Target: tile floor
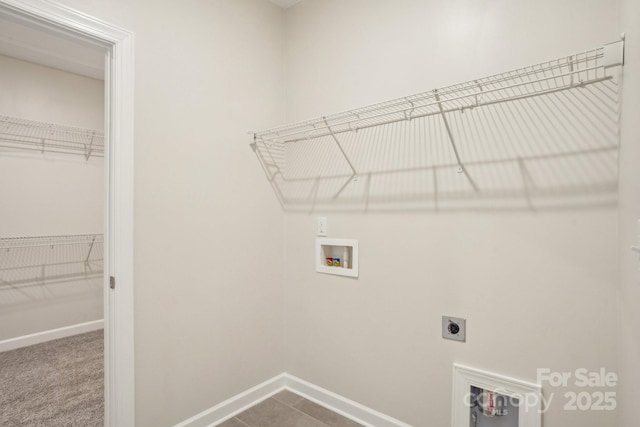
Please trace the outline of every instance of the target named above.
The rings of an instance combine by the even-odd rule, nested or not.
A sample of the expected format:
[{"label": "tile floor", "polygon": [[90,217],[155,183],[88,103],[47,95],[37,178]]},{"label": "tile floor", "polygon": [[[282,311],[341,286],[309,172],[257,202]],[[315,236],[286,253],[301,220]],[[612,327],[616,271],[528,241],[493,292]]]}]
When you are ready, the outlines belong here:
[{"label": "tile floor", "polygon": [[218,427],[343,427],[362,427],[361,425],[287,390],[283,390],[275,395],[239,414],[233,418],[217,426]]}]

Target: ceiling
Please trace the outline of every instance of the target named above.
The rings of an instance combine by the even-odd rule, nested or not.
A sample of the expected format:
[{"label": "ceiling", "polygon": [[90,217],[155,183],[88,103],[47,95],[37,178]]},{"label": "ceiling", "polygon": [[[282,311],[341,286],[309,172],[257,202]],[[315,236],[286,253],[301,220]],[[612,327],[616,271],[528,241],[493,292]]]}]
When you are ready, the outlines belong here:
[{"label": "ceiling", "polygon": [[[100,80],[104,80],[104,51],[96,47],[83,44],[71,39],[47,31],[35,26],[28,25],[11,17],[0,14],[0,55],[3,55]],[[275,4],[284,9],[289,8],[302,0],[270,0]]]},{"label": "ceiling", "polygon": [[271,0],[272,2],[281,7],[285,9],[290,7],[300,2],[302,0]]},{"label": "ceiling", "polygon": [[105,52],[101,48],[84,44],[70,38],[63,37],[62,35],[49,32],[35,26],[31,26],[7,16],[0,14],[0,55],[3,55],[97,79],[104,80],[104,66]]}]

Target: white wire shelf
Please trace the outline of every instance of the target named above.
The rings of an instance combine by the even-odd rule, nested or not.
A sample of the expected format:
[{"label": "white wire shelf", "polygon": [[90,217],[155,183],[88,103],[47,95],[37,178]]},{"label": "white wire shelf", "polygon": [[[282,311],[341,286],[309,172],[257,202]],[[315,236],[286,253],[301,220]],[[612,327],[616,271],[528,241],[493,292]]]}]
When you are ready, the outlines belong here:
[{"label": "white wire shelf", "polygon": [[[624,41],[620,40],[595,49],[475,80],[428,91],[360,108],[251,133],[251,145],[272,184],[277,175],[286,180],[283,161],[286,144],[323,139],[337,147],[351,170],[352,179],[357,177],[358,169],[342,145],[342,136],[365,129],[434,116],[442,121],[459,173],[465,173],[471,185],[477,192],[478,188],[465,169],[455,136],[450,127],[451,115],[483,107],[581,88],[613,79],[606,71],[611,67],[623,64]],[[345,189],[341,188],[338,194]]]},{"label": "white wire shelf", "polygon": [[95,244],[102,244],[104,239],[103,234],[84,234],[80,235],[70,235],[48,236],[20,237],[0,238],[0,251],[9,251],[13,249],[39,248],[43,247],[47,247],[51,248],[60,246],[77,245],[86,245],[90,248]]},{"label": "white wire shelf", "polygon": [[36,151],[69,154],[82,154],[87,161],[91,156],[104,157],[104,132],[97,130],[66,126],[0,115],[0,147],[31,150]]},{"label": "white wire shelf", "polygon": [[62,282],[101,277],[103,270],[104,235],[100,234],[86,234],[80,235],[45,236],[0,238],[0,285],[11,286]]}]

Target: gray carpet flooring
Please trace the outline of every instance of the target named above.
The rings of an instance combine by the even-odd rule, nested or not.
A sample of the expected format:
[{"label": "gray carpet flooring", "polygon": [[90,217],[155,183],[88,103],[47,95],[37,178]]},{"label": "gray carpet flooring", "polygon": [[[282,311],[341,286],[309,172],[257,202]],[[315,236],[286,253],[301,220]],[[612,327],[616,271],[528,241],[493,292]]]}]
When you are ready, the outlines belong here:
[{"label": "gray carpet flooring", "polygon": [[36,426],[57,427],[66,426],[98,427],[103,425],[104,411],[103,331],[101,330],[0,353],[0,427],[17,427]]}]

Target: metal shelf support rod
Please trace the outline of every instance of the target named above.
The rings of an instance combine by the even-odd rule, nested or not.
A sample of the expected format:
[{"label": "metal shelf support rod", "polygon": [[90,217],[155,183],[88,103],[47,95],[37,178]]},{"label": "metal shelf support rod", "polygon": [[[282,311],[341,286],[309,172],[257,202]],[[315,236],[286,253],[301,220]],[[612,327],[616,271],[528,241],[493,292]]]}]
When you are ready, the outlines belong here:
[{"label": "metal shelf support rod", "polygon": [[[445,113],[441,103],[439,103],[440,114],[442,118],[450,144],[453,150],[458,166],[457,173],[464,173],[467,178],[475,191],[478,191],[479,189],[475,183],[468,174],[463,165],[452,133]],[[440,97],[436,88],[434,93],[436,100],[440,100]]]},{"label": "metal shelf support rod", "polygon": [[90,245],[87,256],[85,260],[85,262],[88,262],[94,245],[96,239],[96,235],[95,237],[94,235]]},{"label": "metal shelf support rod", "polygon": [[327,122],[326,117],[323,117],[323,120],[331,136],[337,145],[345,159],[352,171],[354,178],[357,174],[356,170],[355,168],[351,162],[348,157],[332,129]]}]

